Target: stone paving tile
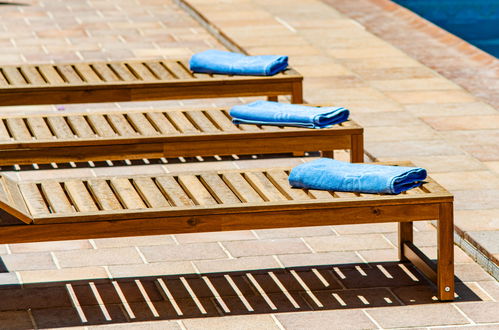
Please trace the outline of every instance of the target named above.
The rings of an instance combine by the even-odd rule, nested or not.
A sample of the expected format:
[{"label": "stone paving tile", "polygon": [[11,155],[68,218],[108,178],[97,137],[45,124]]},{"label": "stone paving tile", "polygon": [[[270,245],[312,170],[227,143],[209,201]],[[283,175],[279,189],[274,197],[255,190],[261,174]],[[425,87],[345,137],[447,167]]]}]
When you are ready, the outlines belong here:
[{"label": "stone paving tile", "polygon": [[55,257],[62,268],[69,268],[91,266],[120,265],[125,264],[139,264],[144,263],[136,249],[132,247],[121,247],[119,248],[112,248],[87,250],[73,251],[60,251],[54,253]]},{"label": "stone paving tile", "polygon": [[462,264],[455,264],[455,272],[456,276],[459,280],[463,282],[474,281],[489,281],[493,279],[490,275],[483,270],[478,264],[474,263],[466,263]]},{"label": "stone paving tile", "polygon": [[442,141],[436,140],[425,140],[423,145],[421,141],[411,140],[402,141],[376,142],[365,141],[366,149],[376,157],[382,160],[397,159],[399,160],[404,159],[411,159],[411,157],[425,156],[462,155],[465,153],[457,148],[453,147]]},{"label": "stone paving tile", "polygon": [[499,313],[496,311],[499,310],[499,302],[481,302],[479,303],[461,303],[456,305],[459,309],[465,313],[470,319],[477,323],[488,323],[499,322]]},{"label": "stone paving tile", "polygon": [[39,252],[39,253],[16,254],[4,255],[1,258],[6,267],[7,271],[15,271],[36,270],[57,269],[56,265],[50,253]]},{"label": "stone paving tile", "polygon": [[450,155],[444,156],[434,155],[436,156],[414,157],[410,158],[415,165],[423,167],[427,169],[433,178],[433,173],[441,172],[466,171],[477,171],[485,169],[483,163],[468,155]]},{"label": "stone paving tile", "polygon": [[256,270],[265,269],[282,268],[279,264],[273,257],[269,256],[260,256],[256,257],[245,257],[233,259],[212,260],[198,261],[193,261],[198,270],[202,273],[206,273],[235,271]]},{"label": "stone paving tile", "polygon": [[454,196],[455,200],[454,206],[455,210],[468,210],[491,209],[495,209],[499,208],[499,190],[495,189],[491,189],[487,190],[453,191]]},{"label": "stone paving tile", "polygon": [[139,246],[143,246],[164,245],[175,244],[175,243],[171,235],[153,235],[151,236],[125,237],[121,238],[112,238],[98,239],[94,239],[95,246],[99,249],[104,248],[115,248],[120,247]]},{"label": "stone paving tile", "polygon": [[182,329],[177,321],[156,321],[152,322],[134,322],[129,324],[125,323],[105,325],[91,326],[86,328],[85,330],[106,329],[110,330],[115,329],[123,329],[146,330],[171,330]]},{"label": "stone paving tile", "polygon": [[319,311],[299,313],[290,313],[276,314],[277,320],[282,324],[285,329],[323,329],[326,327],[332,329],[376,329],[378,328],[375,323],[370,320],[368,316],[360,310],[335,310],[333,311]]},{"label": "stone paving tile", "polygon": [[332,226],[335,232],[341,235],[353,235],[364,234],[385,233],[396,232],[398,227],[397,223],[378,223],[376,224],[368,224],[348,225],[344,225]]},{"label": "stone paving tile", "polygon": [[366,235],[347,236],[325,237],[308,237],[304,238],[308,245],[316,252],[337,251],[344,251],[363,250],[376,249],[389,248],[393,246],[381,235],[371,234],[364,234]]},{"label": "stone paving tile", "polygon": [[423,117],[422,119],[435,129],[440,131],[445,130],[469,130],[492,129],[499,129],[499,115],[475,115],[471,116],[469,115],[467,116],[453,116],[451,121],[447,116],[441,117],[437,116],[427,117]]},{"label": "stone paving tile", "polygon": [[53,251],[70,250],[90,249],[93,247],[88,240],[75,240],[71,241],[64,241],[44,242],[28,243],[10,244],[9,247],[13,254],[20,253],[43,252]]},{"label": "stone paving tile", "polygon": [[452,191],[455,190],[474,190],[491,189],[495,189],[499,188],[499,176],[495,174],[488,171],[467,171],[463,172],[455,171],[457,172],[443,173],[435,173],[431,175],[436,181],[447,189]]},{"label": "stone paving tile", "polygon": [[192,263],[188,261],[181,261],[177,262],[156,262],[152,264],[145,264],[123,265],[109,266],[108,268],[111,275],[114,278],[141,277],[146,276],[158,276],[182,274],[192,274],[196,272],[192,265]]},{"label": "stone paving tile", "polygon": [[499,231],[492,228],[488,229],[490,230],[478,231],[467,231],[467,233],[473,240],[478,241],[484,250],[491,254],[499,254]]},{"label": "stone paving tile", "polygon": [[386,92],[386,95],[399,102],[402,104],[428,104],[455,103],[463,102],[464,103],[470,102],[474,102],[475,98],[466,92],[459,90],[448,90],[442,91],[430,90],[425,91],[414,91],[392,92]]},{"label": "stone paving tile", "polygon": [[473,102],[471,103],[457,103],[435,104],[423,104],[405,105],[404,108],[408,111],[420,117],[439,116],[443,116],[450,117],[468,115],[472,113],[475,115],[495,115],[498,113],[494,108],[487,104],[478,102]]},{"label": "stone paving tile", "polygon": [[469,324],[469,321],[451,304],[434,304],[430,305],[404,306],[393,308],[375,308],[367,310],[367,313],[383,328],[412,327],[447,325]]},{"label": "stone paving tile", "polygon": [[45,283],[50,284],[50,282],[68,281],[85,280],[105,278],[108,278],[108,276],[104,268],[105,267],[97,267],[85,267],[71,268],[52,270],[44,270],[26,271],[22,271],[18,272],[20,277],[23,284],[30,283]]},{"label": "stone paving tile", "polygon": [[492,209],[488,210],[459,210],[455,212],[454,216],[455,224],[462,230],[467,231],[490,231],[499,230],[499,209]]},{"label": "stone paving tile", "polygon": [[253,256],[276,255],[286,254],[303,253],[311,252],[310,250],[303,241],[297,238],[283,238],[281,239],[266,239],[249,241],[227,242],[222,243],[232,256],[236,257]]},{"label": "stone paving tile", "polygon": [[181,244],[197,243],[214,242],[232,241],[249,240],[254,240],[257,238],[252,231],[246,230],[248,231],[237,231],[215,232],[205,233],[179,234],[175,235],[175,239]]},{"label": "stone paving tile", "polygon": [[214,259],[220,259],[227,258],[227,255],[217,243],[194,243],[192,244],[157,246],[144,246],[139,248],[142,253],[148,262],[173,261],[191,260]]},{"label": "stone paving tile", "polygon": [[412,139],[416,137],[420,140],[428,140],[441,138],[432,129],[425,125],[413,125],[411,126],[391,126],[369,127],[364,127],[365,140],[374,141],[400,141]]},{"label": "stone paving tile", "polygon": [[329,226],[316,226],[314,227],[306,227],[286,228],[270,229],[258,230],[254,231],[258,238],[263,239],[273,239],[295,237],[318,236],[324,235],[325,236],[334,234]]},{"label": "stone paving tile", "polygon": [[15,272],[0,272],[0,286],[8,286],[21,284]]},{"label": "stone paving tile", "polygon": [[186,329],[191,330],[200,329],[198,330],[211,329],[222,329],[226,330],[233,329],[243,330],[260,329],[280,329],[273,319],[270,315],[250,315],[246,316],[235,316],[220,318],[211,318],[195,319],[181,320]]},{"label": "stone paving tile", "polygon": [[416,117],[409,113],[402,111],[397,112],[388,112],[368,113],[364,113],[360,114],[356,113],[353,114],[355,121],[364,127],[376,127],[399,126],[408,126],[415,125],[418,127],[425,124]]}]

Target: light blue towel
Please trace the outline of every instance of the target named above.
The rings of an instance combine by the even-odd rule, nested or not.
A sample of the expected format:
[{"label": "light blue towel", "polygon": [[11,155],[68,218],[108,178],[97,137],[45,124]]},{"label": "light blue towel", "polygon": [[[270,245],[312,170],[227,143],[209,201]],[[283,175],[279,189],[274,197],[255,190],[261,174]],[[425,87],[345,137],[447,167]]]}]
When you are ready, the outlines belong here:
[{"label": "light blue towel", "polygon": [[396,194],[421,185],[427,174],[425,169],[413,167],[389,166],[369,164],[348,163],[326,158],[322,158],[294,167],[289,176],[289,184],[294,187],[322,190],[343,191],[365,193],[379,193]]},{"label": "light blue towel", "polygon": [[270,55],[252,56],[224,51],[216,50],[208,50],[193,55],[189,61],[190,68],[193,72],[226,74],[235,75],[247,75],[270,76],[286,69],[288,65],[288,56]]},{"label": "light blue towel", "polygon": [[230,114],[233,118],[233,123],[238,124],[261,124],[285,126],[294,126],[312,128],[326,128],[345,121],[349,118],[349,111],[341,107],[316,107],[292,104],[274,102],[261,100],[243,105],[237,105],[231,108]]}]

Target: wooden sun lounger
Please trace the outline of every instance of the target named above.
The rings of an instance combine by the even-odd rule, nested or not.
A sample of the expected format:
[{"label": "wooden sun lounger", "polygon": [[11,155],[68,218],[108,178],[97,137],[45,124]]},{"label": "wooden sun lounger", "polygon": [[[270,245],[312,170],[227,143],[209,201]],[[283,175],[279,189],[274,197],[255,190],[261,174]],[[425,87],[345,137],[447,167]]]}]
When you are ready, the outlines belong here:
[{"label": "wooden sun lounger", "polygon": [[[271,169],[210,171],[196,173],[191,172],[153,176],[73,178],[65,180],[50,179],[31,182],[14,182],[3,175],[0,179],[0,207],[25,223],[0,226],[0,243],[10,243],[166,234],[330,225],[394,222],[399,222],[399,251],[401,260],[409,260],[437,284],[439,300],[454,300],[453,241],[453,196],[431,179],[421,187],[399,195],[363,194],[294,189],[289,186],[287,178],[290,168]],[[438,266],[434,265],[413,243],[413,220],[438,220]]]},{"label": "wooden sun lounger", "polygon": [[189,69],[188,62],[184,60],[148,60],[146,61],[96,62],[88,63],[49,64],[10,66],[0,66],[0,106],[13,105],[30,105],[104,102],[136,101],[225,97],[256,96],[266,96],[273,101],[280,95],[292,95],[292,103],[302,103],[302,76],[292,68],[272,76],[234,76],[192,73]]},{"label": "wooden sun lounger", "polygon": [[287,127],[247,125],[233,125],[226,109],[211,109],[203,110],[155,111],[135,111],[125,112],[35,115],[23,116],[0,116],[0,166],[4,165],[99,160],[133,159],[167,157],[176,157],[293,152],[323,150],[325,156],[331,156],[333,150],[351,149],[351,162],[363,162],[363,129],[351,120],[327,129],[310,129]]}]

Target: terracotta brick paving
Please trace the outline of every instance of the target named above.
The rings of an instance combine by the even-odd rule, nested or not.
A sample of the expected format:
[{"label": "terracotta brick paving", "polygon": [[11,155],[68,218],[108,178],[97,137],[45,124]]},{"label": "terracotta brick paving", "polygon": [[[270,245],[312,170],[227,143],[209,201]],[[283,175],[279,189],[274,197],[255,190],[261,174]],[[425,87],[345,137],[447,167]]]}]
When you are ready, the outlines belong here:
[{"label": "terracotta brick paving", "polygon": [[[13,329],[70,327],[74,329],[115,328],[152,329],[284,329],[362,328],[369,329],[416,327],[427,329],[441,326],[473,329],[499,327],[495,311],[499,297],[499,283],[456,246],[457,299],[454,303],[434,304],[434,288],[411,267],[398,265],[394,241],[396,225],[380,224],[161,236],[4,245],[0,247],[0,328]],[[354,117],[366,127],[367,151],[378,159],[401,158],[410,159],[434,172],[457,196],[456,223],[477,241],[483,230],[499,229],[497,218],[499,206],[491,208],[497,195],[497,165],[494,157],[484,162],[476,155],[488,155],[485,149],[476,149],[496,126],[484,116],[495,116],[497,112],[456,85],[367,31],[362,26],[320,1],[308,1],[305,7],[301,1],[236,0],[232,1],[188,0],[190,4],[250,54],[280,52],[292,55],[291,62],[305,77],[305,97],[310,103],[339,103],[350,108]],[[38,0],[25,2],[30,6],[1,6],[0,43],[5,50],[0,55],[0,63],[36,62],[186,56],[208,47],[224,48],[196,22],[169,0],[105,1],[75,1]],[[163,164],[48,170],[43,170],[43,175],[50,176],[110,173],[162,173],[181,170],[296,165],[305,159],[296,158],[251,159]],[[170,107],[205,104],[223,105],[243,101],[227,99],[85,105],[64,105],[65,111],[104,109]],[[430,257],[435,257],[435,230],[429,223],[416,223],[415,239]],[[446,122],[441,118],[449,115],[480,117],[482,125],[470,131],[475,138],[464,144],[459,134],[466,134],[458,120]],[[10,107],[4,111],[55,111],[56,106]],[[41,175],[41,171],[22,171],[11,174],[21,179]],[[478,190],[470,191],[466,184],[473,179]],[[347,159],[347,154],[339,153],[338,158]],[[460,182],[463,175],[468,176],[465,183]]]}]

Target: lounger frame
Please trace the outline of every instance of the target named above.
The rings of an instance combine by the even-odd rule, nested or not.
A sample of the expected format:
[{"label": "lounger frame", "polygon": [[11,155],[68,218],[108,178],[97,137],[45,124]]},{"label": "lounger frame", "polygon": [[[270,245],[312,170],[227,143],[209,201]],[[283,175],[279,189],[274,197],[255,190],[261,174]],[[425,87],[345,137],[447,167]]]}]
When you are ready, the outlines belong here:
[{"label": "lounger frame", "polygon": [[236,125],[232,123],[227,109],[217,108],[204,109],[130,111],[126,112],[78,113],[18,116],[0,116],[0,166],[4,165],[98,160],[135,159],[149,158],[205,156],[218,155],[299,152],[323,150],[325,156],[332,156],[333,150],[350,149],[352,162],[363,162],[363,129],[353,121],[348,121],[327,129],[311,129],[288,127],[245,125]]},{"label": "lounger frame", "polygon": [[[11,243],[167,234],[332,225],[393,222],[399,222],[399,254],[402,261],[410,261],[430,279],[437,283],[437,297],[441,300],[454,300],[453,239],[453,196],[430,178],[423,186],[398,195],[359,194],[298,189],[292,189],[286,181],[290,168],[234,170],[177,173],[153,176],[76,178],[25,182],[16,182],[4,175],[0,178],[0,208],[25,223],[0,226],[0,243]],[[423,254],[413,243],[413,221],[437,220],[438,260],[436,265]]]},{"label": "lounger frame", "polygon": [[278,95],[291,95],[292,103],[302,103],[302,76],[292,68],[272,76],[232,76],[212,74],[192,73],[188,68],[188,60],[148,60],[143,61],[94,62],[82,63],[21,65],[10,65],[0,66],[0,106],[110,102],[208,98],[254,96],[266,96],[271,100],[277,100]]}]

